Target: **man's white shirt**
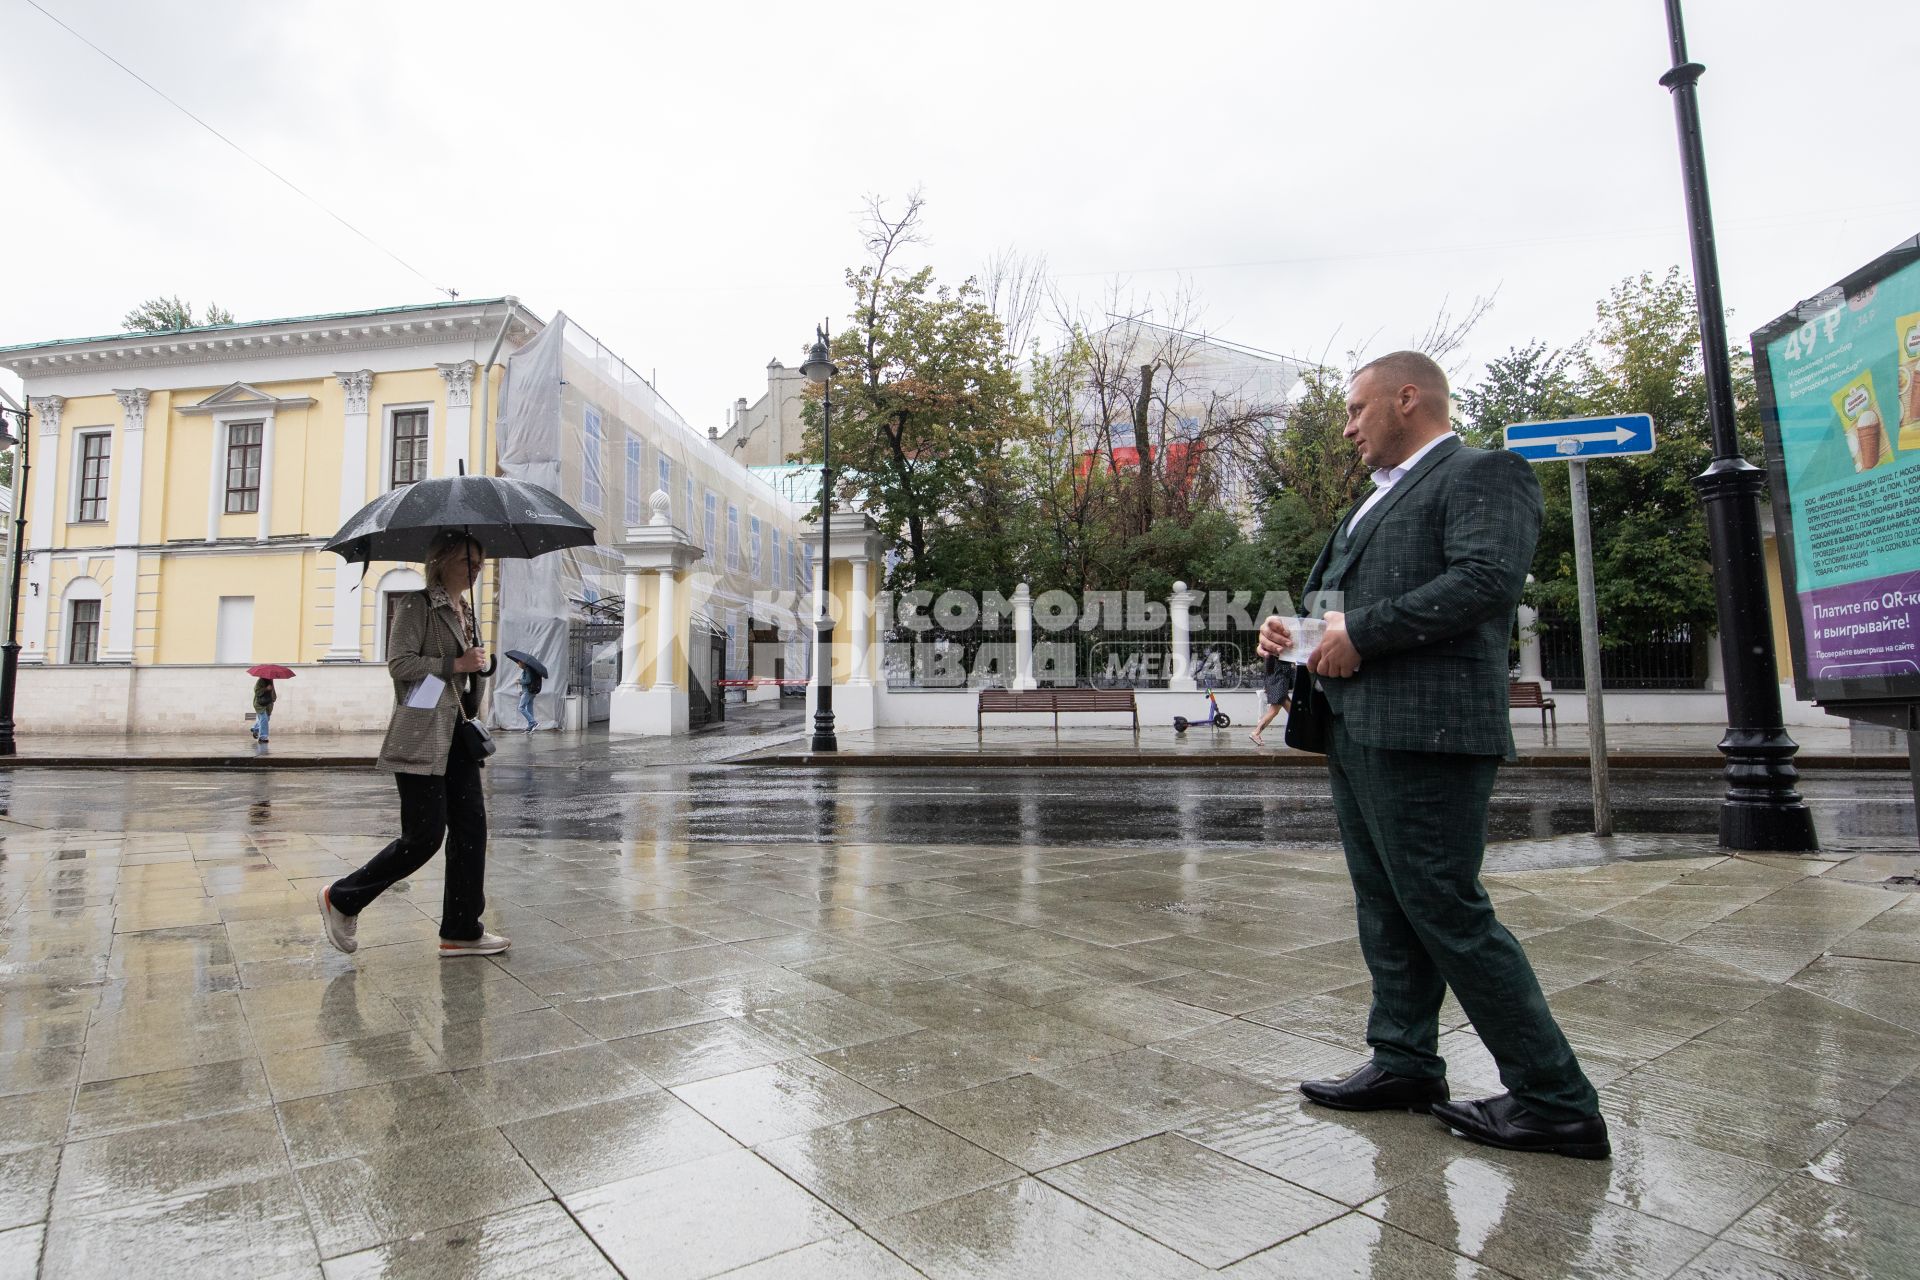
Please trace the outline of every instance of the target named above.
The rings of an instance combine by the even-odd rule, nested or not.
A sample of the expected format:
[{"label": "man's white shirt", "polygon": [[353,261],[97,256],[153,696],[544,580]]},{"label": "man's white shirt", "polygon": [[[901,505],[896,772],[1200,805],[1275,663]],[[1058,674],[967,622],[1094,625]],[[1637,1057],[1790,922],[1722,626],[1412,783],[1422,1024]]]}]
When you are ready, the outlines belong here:
[{"label": "man's white shirt", "polygon": [[1370,476],[1375,489],[1349,520],[1346,531],[1349,536],[1368,512],[1433,449],[1443,442],[1456,436],[1456,432],[1448,431],[1427,443],[1396,467],[1374,470]]}]

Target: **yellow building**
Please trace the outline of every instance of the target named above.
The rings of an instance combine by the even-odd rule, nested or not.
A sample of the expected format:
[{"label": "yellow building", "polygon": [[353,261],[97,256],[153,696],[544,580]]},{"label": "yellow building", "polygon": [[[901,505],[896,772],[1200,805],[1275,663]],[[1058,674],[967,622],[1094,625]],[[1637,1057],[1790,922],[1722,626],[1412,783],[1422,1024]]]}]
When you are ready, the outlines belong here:
[{"label": "yellow building", "polygon": [[[300,678],[284,689],[276,716],[290,730],[366,729],[383,725],[391,698],[382,649],[391,597],[421,585],[414,565],[347,566],[320,548],[345,518],[382,492],[421,478],[492,469],[498,452],[501,381],[509,357],[548,327],[512,297],[0,347],[0,364],[22,378],[32,412],[26,565],[22,575],[20,722],[23,731],[236,731],[252,685],[237,668],[268,661],[296,667]],[[655,399],[648,421],[623,421],[616,410],[574,404],[566,457],[555,463],[563,494],[597,522],[605,544],[617,544],[654,488],[673,476],[675,515],[705,552],[718,543],[710,517],[678,509],[703,504],[797,548],[799,513]],[[749,613],[753,587],[779,588],[729,544],[717,594]],[[570,569],[575,581],[598,581],[605,564],[589,559]],[[585,600],[621,598],[617,571]],[[481,589],[482,622],[491,624],[492,581]]]}]

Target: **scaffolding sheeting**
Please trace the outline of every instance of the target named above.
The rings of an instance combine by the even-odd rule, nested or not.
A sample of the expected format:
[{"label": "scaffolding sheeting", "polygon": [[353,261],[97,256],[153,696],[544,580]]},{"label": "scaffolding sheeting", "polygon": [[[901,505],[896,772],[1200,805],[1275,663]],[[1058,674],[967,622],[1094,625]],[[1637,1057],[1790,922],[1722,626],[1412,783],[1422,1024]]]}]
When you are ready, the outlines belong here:
[{"label": "scaffolding sheeting", "polygon": [[[622,557],[616,548],[627,528],[649,523],[653,493],[667,494],[670,520],[707,553],[690,575],[692,607],[721,621],[730,635],[728,675],[746,674],[748,621],[780,613],[755,601],[796,597],[808,590],[798,534],[806,506],[792,502],[689,424],[632,368],[562,313],[508,360],[502,392],[498,457],[501,474],[538,482],[564,497],[597,525],[597,546],[532,562],[502,562],[500,578],[500,649],[522,649],[538,657],[555,676],[536,700],[535,715],[544,728],[558,723],[571,662],[569,632],[594,603],[623,599]],[[518,726],[518,681],[501,679],[495,684],[495,721]]]}]

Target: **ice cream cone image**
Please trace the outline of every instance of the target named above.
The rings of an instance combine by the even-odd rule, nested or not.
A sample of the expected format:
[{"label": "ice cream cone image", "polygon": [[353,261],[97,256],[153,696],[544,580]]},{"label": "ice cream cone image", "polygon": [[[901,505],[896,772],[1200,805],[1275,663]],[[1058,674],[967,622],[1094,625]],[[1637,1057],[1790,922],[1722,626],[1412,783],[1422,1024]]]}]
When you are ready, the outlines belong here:
[{"label": "ice cream cone image", "polygon": [[1856,451],[1856,467],[1858,471],[1866,471],[1878,465],[1881,459],[1884,434],[1881,422],[1877,414],[1869,410],[1862,413],[1855,423]]}]

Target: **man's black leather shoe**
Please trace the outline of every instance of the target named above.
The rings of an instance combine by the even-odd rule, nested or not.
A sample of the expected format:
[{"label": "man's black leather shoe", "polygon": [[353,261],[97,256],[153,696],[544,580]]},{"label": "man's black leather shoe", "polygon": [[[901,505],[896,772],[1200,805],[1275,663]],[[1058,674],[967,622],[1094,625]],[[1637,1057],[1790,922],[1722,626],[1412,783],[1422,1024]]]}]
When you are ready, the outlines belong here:
[{"label": "man's black leather shoe", "polygon": [[1398,1110],[1425,1113],[1435,1104],[1443,1103],[1450,1097],[1446,1079],[1413,1079],[1396,1076],[1368,1063],[1344,1078],[1302,1081],[1299,1089],[1311,1101],[1330,1108],[1355,1111]]},{"label": "man's black leather shoe", "polygon": [[1551,1153],[1584,1159],[1607,1159],[1612,1152],[1605,1119],[1598,1115],[1569,1122],[1550,1122],[1529,1111],[1507,1093],[1489,1099],[1436,1104],[1430,1113],[1461,1135],[1479,1143],[1510,1150]]}]

